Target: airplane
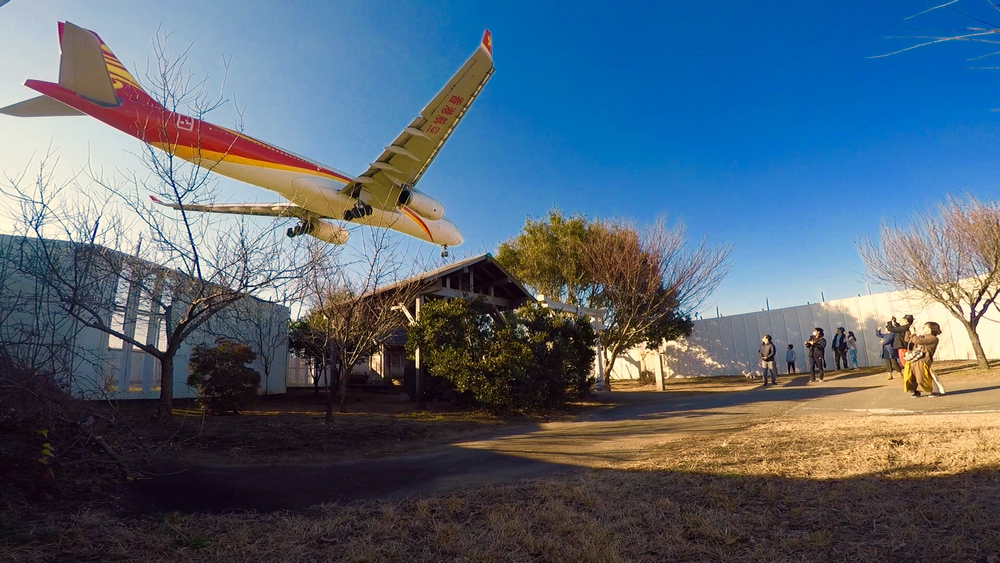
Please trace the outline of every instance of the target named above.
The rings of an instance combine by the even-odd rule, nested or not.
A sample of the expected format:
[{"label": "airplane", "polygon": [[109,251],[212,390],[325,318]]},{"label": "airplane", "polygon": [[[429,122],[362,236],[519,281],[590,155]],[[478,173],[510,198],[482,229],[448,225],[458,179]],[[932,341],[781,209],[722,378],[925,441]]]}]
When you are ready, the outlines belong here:
[{"label": "airplane", "polygon": [[332,244],[343,244],[349,239],[348,229],[327,219],[395,230],[442,247],[442,257],[448,256],[448,248],[464,242],[458,227],[444,216],[444,204],[414,188],[492,75],[493,69],[491,33],[487,29],[478,48],[447,84],[359,176],[352,176],[230,129],[171,111],[149,96],[97,34],[68,22],[58,23],[61,56],[58,83],[27,79],[25,85],[43,95],[0,109],[0,113],[21,117],[88,115],[157,148],[212,171],[280,194],[287,202],[201,205],[161,201],[153,197],[154,202],[171,208],[205,212],[298,218],[298,225],[286,230],[287,237],[308,235]]}]

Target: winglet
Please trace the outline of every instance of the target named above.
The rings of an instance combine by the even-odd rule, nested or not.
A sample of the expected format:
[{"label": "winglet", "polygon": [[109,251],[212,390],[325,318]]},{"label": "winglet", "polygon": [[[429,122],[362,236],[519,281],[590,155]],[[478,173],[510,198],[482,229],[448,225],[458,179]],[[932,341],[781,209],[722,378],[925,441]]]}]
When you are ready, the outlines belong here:
[{"label": "winglet", "polygon": [[493,58],[492,37],[491,32],[487,29],[484,33],[481,44],[481,47],[487,52],[491,59]]}]

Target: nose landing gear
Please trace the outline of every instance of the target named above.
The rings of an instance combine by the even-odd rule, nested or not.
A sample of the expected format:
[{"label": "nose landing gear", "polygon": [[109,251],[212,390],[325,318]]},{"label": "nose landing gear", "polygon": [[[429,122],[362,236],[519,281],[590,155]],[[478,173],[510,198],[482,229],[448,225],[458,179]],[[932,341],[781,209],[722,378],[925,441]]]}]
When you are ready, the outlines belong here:
[{"label": "nose landing gear", "polygon": [[448,247],[447,245],[442,245],[441,259],[442,258],[446,258],[449,256]]}]

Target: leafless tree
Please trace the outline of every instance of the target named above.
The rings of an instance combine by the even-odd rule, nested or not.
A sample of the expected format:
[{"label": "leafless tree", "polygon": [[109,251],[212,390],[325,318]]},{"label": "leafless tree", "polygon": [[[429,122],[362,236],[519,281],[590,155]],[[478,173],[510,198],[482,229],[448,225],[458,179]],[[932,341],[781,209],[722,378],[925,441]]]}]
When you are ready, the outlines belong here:
[{"label": "leafless tree", "polygon": [[[970,43],[984,46],[984,52],[968,58],[970,62],[977,61],[1000,55],[1000,51],[994,50],[996,44],[1000,43],[997,35],[1000,31],[1000,17],[997,13],[1000,9],[1000,5],[988,0],[984,2],[964,2],[960,0],[941,0],[928,8],[912,14],[905,18],[907,29],[913,30],[910,34],[886,37],[890,39],[900,39],[912,41],[911,45],[868,58],[884,58],[924,47],[946,43]],[[912,23],[937,18],[933,27],[920,29],[912,27]],[[973,68],[996,70],[995,66]]]},{"label": "leafless tree", "polygon": [[901,226],[882,222],[877,243],[869,237],[858,240],[858,247],[872,281],[900,290],[915,292],[928,302],[940,303],[965,327],[975,350],[978,366],[988,370],[988,362],[977,332],[978,324],[1000,295],[1000,204],[994,201],[979,201],[971,196],[961,199],[950,197],[934,211],[918,214],[907,224]]},{"label": "leafless tree", "polygon": [[[32,259],[32,248],[25,248],[18,237],[0,234],[0,372],[19,370],[30,371],[34,377],[50,379],[67,391],[74,388],[73,374],[74,366],[84,361],[95,359],[77,346],[76,341],[82,327],[71,318],[45,307],[45,285],[21,275],[19,267],[23,260]],[[78,387],[73,391],[93,397],[95,389],[81,389]]]},{"label": "leafless tree", "polygon": [[690,315],[718,286],[729,271],[732,246],[727,244],[714,246],[703,240],[692,247],[682,224],[669,225],[664,218],[652,224],[640,226],[624,221],[598,221],[588,238],[586,251],[581,253],[586,268],[594,284],[591,306],[607,308],[600,337],[605,363],[610,371],[614,362],[622,353],[644,342],[656,348],[665,340],[672,340],[690,331]]},{"label": "leafless tree", "polygon": [[[25,272],[44,284],[67,315],[86,326],[100,330],[160,360],[160,415],[169,416],[172,402],[174,358],[182,343],[210,317],[245,297],[259,295],[299,276],[303,266],[283,244],[282,232],[274,225],[256,226],[250,218],[236,219],[185,210],[185,206],[210,200],[216,195],[216,177],[210,173],[213,160],[226,158],[214,153],[203,158],[198,142],[193,149],[179,146],[166,126],[169,120],[164,120],[157,147],[141,144],[142,173],[123,171],[109,177],[90,169],[67,184],[55,185],[44,168],[34,179],[24,175],[7,179],[4,191],[19,206],[20,234],[38,240],[38,259],[24,265]],[[166,35],[160,34],[155,42],[156,68],[147,74],[148,90],[163,106],[163,111],[177,111],[201,119],[225,102],[225,98],[205,95],[204,82],[196,83],[184,69],[185,53],[173,58],[166,49]],[[107,306],[117,296],[124,296],[122,309],[116,312]],[[151,203],[151,195],[179,210]],[[188,164],[181,156],[201,162],[201,167]],[[138,319],[147,324],[135,329]],[[115,323],[123,315],[126,323]]]},{"label": "leafless tree", "polygon": [[359,233],[359,246],[349,251],[350,255],[344,260],[344,251],[333,251],[321,245],[311,244],[313,251],[310,261],[316,266],[307,280],[309,299],[311,306],[308,321],[313,329],[323,335],[339,372],[336,378],[336,390],[331,388],[334,382],[332,377],[327,377],[327,417],[332,416],[334,396],[342,409],[346,406],[347,387],[352,369],[364,358],[374,354],[396,329],[406,326],[407,320],[398,305],[408,306],[416,300],[421,284],[406,277],[419,271],[419,267],[404,268],[405,255],[396,236],[384,229],[367,229]]}]

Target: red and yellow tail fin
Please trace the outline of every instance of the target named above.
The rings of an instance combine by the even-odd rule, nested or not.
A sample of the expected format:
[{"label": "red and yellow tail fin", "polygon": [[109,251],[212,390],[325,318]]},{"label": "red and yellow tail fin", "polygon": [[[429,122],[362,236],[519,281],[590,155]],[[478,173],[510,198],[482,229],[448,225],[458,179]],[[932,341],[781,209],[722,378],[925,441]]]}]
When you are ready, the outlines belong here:
[{"label": "red and yellow tail fin", "polygon": [[58,27],[61,55],[58,85],[52,83],[34,80],[29,80],[24,84],[44,94],[42,96],[2,108],[0,113],[21,117],[80,115],[87,111],[81,106],[71,103],[70,99],[56,94],[70,92],[96,105],[106,108],[120,108],[125,101],[159,109],[163,107],[147,94],[110,49],[96,33],[68,22],[59,22]]},{"label": "red and yellow tail fin", "polygon": [[103,93],[95,100],[107,103],[105,89],[109,83],[114,97],[123,98],[149,105],[159,105],[144,90],[102,39],[95,33],[68,22],[59,22],[58,27],[62,56],[60,70],[60,85],[88,97],[81,89],[90,89]]}]

